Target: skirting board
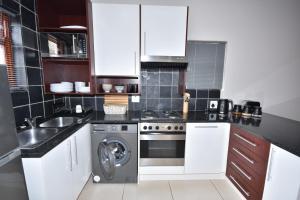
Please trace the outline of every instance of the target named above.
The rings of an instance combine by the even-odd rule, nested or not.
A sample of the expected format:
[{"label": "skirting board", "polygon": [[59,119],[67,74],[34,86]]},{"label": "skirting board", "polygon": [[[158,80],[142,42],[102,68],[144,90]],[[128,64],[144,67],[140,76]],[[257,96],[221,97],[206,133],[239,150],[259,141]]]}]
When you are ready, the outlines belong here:
[{"label": "skirting board", "polygon": [[205,180],[220,179],[224,179],[226,178],[225,173],[222,173],[218,174],[141,174],[139,175],[140,181],[151,180]]}]

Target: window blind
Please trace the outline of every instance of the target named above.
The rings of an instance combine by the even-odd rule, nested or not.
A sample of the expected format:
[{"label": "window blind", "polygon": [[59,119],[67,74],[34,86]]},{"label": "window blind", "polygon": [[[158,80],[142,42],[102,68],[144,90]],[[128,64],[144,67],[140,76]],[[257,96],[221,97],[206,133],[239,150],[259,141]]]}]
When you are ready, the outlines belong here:
[{"label": "window blind", "polygon": [[10,19],[8,15],[2,12],[0,12],[0,43],[1,63],[6,65],[7,67],[8,80],[10,84],[11,88],[17,85],[16,83],[16,79],[14,67],[13,54],[12,39],[10,25]]}]

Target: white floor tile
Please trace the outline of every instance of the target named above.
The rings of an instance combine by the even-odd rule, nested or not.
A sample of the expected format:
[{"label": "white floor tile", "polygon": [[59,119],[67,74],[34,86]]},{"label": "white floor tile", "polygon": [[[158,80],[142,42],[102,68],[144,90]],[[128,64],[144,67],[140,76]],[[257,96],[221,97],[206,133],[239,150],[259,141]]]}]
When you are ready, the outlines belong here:
[{"label": "white floor tile", "polygon": [[122,200],[122,197],[124,188],[124,184],[93,184],[91,178],[81,193],[78,199],[79,200],[108,200],[106,199],[113,200]]},{"label": "white floor tile", "polygon": [[222,200],[221,196],[213,185],[209,180],[190,180],[188,181],[170,181],[170,183],[174,200],[186,200],[184,199],[193,200]]},{"label": "white floor tile", "polygon": [[228,182],[227,180],[212,180],[212,182],[219,192],[224,200],[242,200],[241,196],[234,190]]},{"label": "white floor tile", "polygon": [[125,184],[123,199],[124,200],[172,200],[172,196],[168,181],[141,181],[139,185],[135,184]]}]

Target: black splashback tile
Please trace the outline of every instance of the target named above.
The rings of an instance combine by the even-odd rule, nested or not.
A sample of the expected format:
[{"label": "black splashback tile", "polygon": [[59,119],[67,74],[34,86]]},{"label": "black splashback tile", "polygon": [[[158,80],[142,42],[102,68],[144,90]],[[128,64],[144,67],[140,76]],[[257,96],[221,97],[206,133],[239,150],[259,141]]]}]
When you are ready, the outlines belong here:
[{"label": "black splashback tile", "polygon": [[209,98],[220,98],[220,90],[216,89],[210,89],[209,92]]},{"label": "black splashback tile", "polygon": [[25,105],[29,104],[29,102],[28,91],[23,90],[21,91],[15,90],[17,91],[12,91],[11,95],[12,97],[12,102],[14,107],[17,106]]},{"label": "black splashback tile", "polygon": [[159,110],[170,110],[172,109],[171,98],[166,98],[168,99],[160,99],[159,102]]},{"label": "black splashback tile", "polygon": [[35,14],[32,12],[23,7],[21,9],[21,15],[22,25],[27,27],[33,30],[36,30],[36,21]]},{"label": "black splashback tile", "polygon": [[157,110],[155,111],[159,110],[159,99],[147,99],[147,109],[150,110]]},{"label": "black splashback tile", "polygon": [[43,101],[43,97],[42,88],[41,86],[29,86],[30,104],[31,103],[36,103],[41,102]]},{"label": "black splashback tile", "polygon": [[190,98],[196,98],[197,96],[197,91],[194,89],[189,89],[185,91],[190,94]]},{"label": "black splashback tile", "polygon": [[171,94],[172,88],[171,86],[160,86],[160,98],[171,98]]},{"label": "black splashback tile", "polygon": [[85,108],[91,108],[95,110],[96,110],[96,98],[94,97],[84,97],[83,100],[83,104]]},{"label": "black splashback tile", "polygon": [[160,73],[160,85],[167,86],[171,86],[172,84],[172,73]]},{"label": "black splashback tile", "polygon": [[83,101],[82,97],[71,97],[70,100],[71,104],[71,108],[75,108],[77,104],[78,105],[83,105]]},{"label": "black splashback tile", "polygon": [[99,111],[103,111],[103,107],[104,101],[103,97],[96,97],[96,109]]},{"label": "black splashback tile", "polygon": [[160,90],[159,86],[147,86],[146,93],[147,91],[147,98],[159,98],[160,93],[159,92],[159,88]]},{"label": "black splashback tile", "polygon": [[29,85],[42,85],[41,74],[41,69],[37,68],[34,68],[26,67],[28,82]]},{"label": "black splashback tile", "polygon": [[49,117],[49,116],[53,115],[54,112],[53,107],[53,101],[47,101],[49,102],[44,102],[44,107],[45,111],[44,109],[45,115],[45,117]]},{"label": "black splashback tile", "polygon": [[37,47],[37,34],[31,30],[26,28],[22,27],[22,33],[23,45],[27,47],[34,48],[32,49],[37,49],[38,45]]},{"label": "black splashback tile", "polygon": [[197,90],[197,98],[208,98],[208,90]]},{"label": "black splashback tile", "polygon": [[24,122],[25,118],[30,118],[31,116],[30,117],[29,105],[24,106],[15,108],[14,107],[14,112],[16,124],[16,126],[21,126]]},{"label": "black splashback tile", "polygon": [[183,99],[172,99],[172,110],[177,111],[182,111],[183,105]]},{"label": "black splashback tile", "polygon": [[26,66],[36,67],[40,67],[39,60],[39,55],[37,51],[26,48],[24,50],[25,62]]},{"label": "black splashback tile", "polygon": [[43,102],[35,104],[31,104],[31,117],[42,116],[44,116],[44,113]]},{"label": "black splashback tile", "polygon": [[21,0],[21,4],[32,11],[35,11],[35,0]]},{"label": "black splashback tile", "polygon": [[208,100],[206,99],[197,99],[196,102],[196,110],[200,111],[204,111],[207,110],[208,102]]}]

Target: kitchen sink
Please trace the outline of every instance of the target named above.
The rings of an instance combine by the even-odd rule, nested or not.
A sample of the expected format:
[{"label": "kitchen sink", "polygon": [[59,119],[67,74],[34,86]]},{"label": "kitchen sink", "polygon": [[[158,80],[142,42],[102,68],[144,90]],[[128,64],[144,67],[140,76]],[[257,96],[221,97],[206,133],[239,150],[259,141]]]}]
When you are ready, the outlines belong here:
[{"label": "kitchen sink", "polygon": [[33,148],[39,144],[49,139],[58,134],[59,130],[60,129],[54,128],[31,128],[33,129],[28,129],[21,132],[17,134],[17,137],[19,141],[21,148]]},{"label": "kitchen sink", "polygon": [[79,119],[78,117],[57,117],[55,118],[54,118],[40,124],[39,127],[51,127],[60,128],[72,125],[73,123],[77,123]]}]

